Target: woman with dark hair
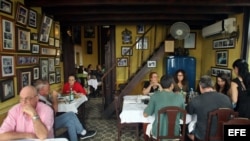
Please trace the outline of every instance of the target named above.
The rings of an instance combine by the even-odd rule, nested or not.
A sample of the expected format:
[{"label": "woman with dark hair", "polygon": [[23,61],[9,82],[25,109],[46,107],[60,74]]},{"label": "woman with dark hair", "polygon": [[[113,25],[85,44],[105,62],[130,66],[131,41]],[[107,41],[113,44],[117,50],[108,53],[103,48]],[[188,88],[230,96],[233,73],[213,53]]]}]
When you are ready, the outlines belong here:
[{"label": "woman with dark hair", "polygon": [[236,59],[238,60],[235,60],[232,66],[233,68],[234,73],[236,74],[236,78],[233,79],[231,83],[231,98],[235,111],[239,112],[239,117],[243,117],[250,118],[250,109],[249,111],[250,103],[250,77],[249,73],[248,64],[245,60],[241,59]]},{"label": "woman with dark hair", "polygon": [[174,77],[175,83],[176,83],[174,88],[174,92],[182,92],[180,91],[188,92],[189,90],[189,86],[187,78],[186,73],[183,69],[180,69],[176,71]]},{"label": "woman with dark hair", "polygon": [[221,93],[227,95],[229,94],[230,84],[230,79],[227,74],[223,73],[219,73],[216,78],[216,82],[215,87],[216,91]]}]

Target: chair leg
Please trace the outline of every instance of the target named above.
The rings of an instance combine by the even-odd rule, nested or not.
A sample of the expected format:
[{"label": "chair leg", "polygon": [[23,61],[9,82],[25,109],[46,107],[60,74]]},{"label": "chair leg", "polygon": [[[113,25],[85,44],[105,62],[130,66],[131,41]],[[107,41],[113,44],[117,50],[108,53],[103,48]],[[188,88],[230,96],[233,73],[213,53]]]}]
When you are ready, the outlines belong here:
[{"label": "chair leg", "polygon": [[137,124],[136,129],[136,140],[139,141],[139,128]]},{"label": "chair leg", "polygon": [[118,141],[121,141],[121,130],[119,126],[118,129]]}]

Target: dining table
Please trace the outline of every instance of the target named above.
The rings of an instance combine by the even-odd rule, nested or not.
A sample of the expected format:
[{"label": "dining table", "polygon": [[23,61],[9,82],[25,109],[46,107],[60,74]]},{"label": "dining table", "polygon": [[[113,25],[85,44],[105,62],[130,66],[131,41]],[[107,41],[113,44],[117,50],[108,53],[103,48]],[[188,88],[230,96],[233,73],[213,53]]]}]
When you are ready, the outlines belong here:
[{"label": "dining table", "polygon": [[[120,114],[121,123],[142,123],[143,125],[143,127],[144,139],[147,140],[151,130],[150,128],[152,128],[152,123],[154,122],[155,118],[154,114],[147,117],[144,117],[143,114],[144,110],[147,106],[148,105],[143,102],[145,99],[150,99],[150,96],[144,95],[127,95],[123,97],[123,102],[122,111]],[[188,114],[186,116],[186,124],[187,124],[193,120],[194,118],[192,115]],[[180,120],[180,124],[184,123],[182,122],[184,121]],[[131,116],[132,115],[134,116]]]},{"label": "dining table", "polygon": [[88,101],[88,100],[87,96],[80,94],[82,95],[79,95],[75,96],[74,100],[73,101],[69,101],[69,95],[62,95],[64,96],[57,98],[59,99],[58,108],[58,112],[73,112],[77,114],[78,113],[78,109],[84,102]]}]

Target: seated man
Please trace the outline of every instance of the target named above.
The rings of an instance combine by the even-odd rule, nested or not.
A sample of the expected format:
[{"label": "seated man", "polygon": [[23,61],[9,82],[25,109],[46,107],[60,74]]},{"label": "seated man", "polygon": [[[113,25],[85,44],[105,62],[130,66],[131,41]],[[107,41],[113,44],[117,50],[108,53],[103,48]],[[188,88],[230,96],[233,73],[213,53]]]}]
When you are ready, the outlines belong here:
[{"label": "seated man", "polygon": [[[152,95],[149,101],[148,105],[144,111],[143,115],[146,117],[149,115],[155,115],[155,119],[159,118],[158,117],[158,111],[164,107],[171,106],[176,106],[180,107],[184,109],[184,100],[181,94],[176,94],[173,92],[174,86],[174,81],[173,77],[168,75],[164,75],[163,77],[162,75],[160,82],[163,89],[161,90],[163,91],[157,91],[156,94]],[[157,120],[154,120],[152,128],[152,134],[155,138],[157,135],[157,127],[158,123]],[[168,131],[167,127],[163,127],[160,134],[161,135],[165,136]],[[180,130],[179,121],[177,124],[176,122],[175,134],[178,135]],[[161,122],[163,125],[167,125],[165,118]]]},{"label": "seated man", "polygon": [[0,140],[5,140],[26,139],[33,139],[37,138],[42,140],[48,138],[53,138],[54,136],[53,132],[54,116],[53,111],[50,107],[43,103],[39,101],[38,95],[36,89],[32,86],[25,86],[20,92],[20,103],[15,105],[9,110],[8,114],[0,128]]},{"label": "seated man", "polygon": [[[68,133],[70,140],[71,141],[77,141],[79,136],[81,138],[79,139],[84,139],[92,137],[96,134],[96,131],[86,131],[83,127],[75,113],[71,112],[67,112],[65,113],[59,114],[59,115],[55,117],[55,129],[66,127],[68,128]],[[35,84],[36,89],[37,89],[40,101],[42,101],[49,105],[53,107],[55,114],[58,110],[58,92],[54,91],[53,90],[51,95],[52,99],[50,102],[49,96],[50,86],[48,82],[49,81],[41,80],[37,80]]]},{"label": "seated man", "polygon": [[[221,94],[217,92],[213,89],[214,84],[210,76],[206,75],[202,76],[199,82],[200,93],[202,94],[192,99],[188,104],[186,108],[187,112],[192,115],[192,114],[196,114],[197,116],[197,121],[193,133],[188,135],[191,140],[194,140],[195,137],[199,139],[199,140],[203,140],[205,138],[207,121],[208,121],[208,116],[209,112],[215,110],[219,108],[232,108],[232,104],[228,96]],[[212,125],[211,133],[213,134],[216,126]]]},{"label": "seated man", "polygon": [[69,75],[68,78],[68,82],[67,82],[64,84],[62,93],[65,94],[69,94],[70,92],[70,88],[72,88],[74,94],[81,94],[86,95],[87,93],[86,91],[80,83],[76,81],[76,79],[74,75],[72,74],[73,75]]}]

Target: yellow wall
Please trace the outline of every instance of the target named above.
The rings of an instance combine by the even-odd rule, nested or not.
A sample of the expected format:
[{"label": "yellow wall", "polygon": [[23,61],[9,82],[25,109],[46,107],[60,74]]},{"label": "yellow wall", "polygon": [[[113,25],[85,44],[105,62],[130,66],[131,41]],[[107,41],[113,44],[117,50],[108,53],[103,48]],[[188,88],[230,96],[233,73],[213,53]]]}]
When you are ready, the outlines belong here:
[{"label": "yellow wall", "polygon": [[[19,102],[19,98],[17,88],[17,78],[18,77],[14,76],[14,88],[15,94],[14,98],[12,98],[3,102],[0,102],[0,126],[9,109],[15,104]],[[42,16],[41,8],[34,7],[30,7],[34,10],[38,12],[37,23],[37,28],[35,29],[28,26],[22,28],[26,28],[30,30],[30,33],[38,33],[39,28],[41,21]],[[7,14],[0,12],[0,16],[4,16],[12,19],[15,20],[14,16],[16,15],[16,10],[17,2],[19,2],[23,3],[23,0],[12,0],[13,4],[12,15]],[[60,62],[61,72],[61,83],[51,85],[51,89],[53,89],[60,90],[64,81],[63,78],[63,63]],[[31,53],[27,53],[11,52],[0,52],[0,54],[3,53],[14,54],[14,55],[18,54],[31,55]],[[32,68],[36,65],[32,66],[16,66],[15,70],[19,68],[24,68],[24,67],[28,68]],[[54,32],[53,23],[52,28],[50,33],[50,37],[54,37]],[[41,44],[36,41],[31,40],[31,43],[36,43]],[[39,56],[42,58],[47,58],[49,57],[43,56]],[[43,44],[41,45],[48,46],[48,44],[47,44]],[[5,78],[0,79],[0,80],[4,80]]]}]

